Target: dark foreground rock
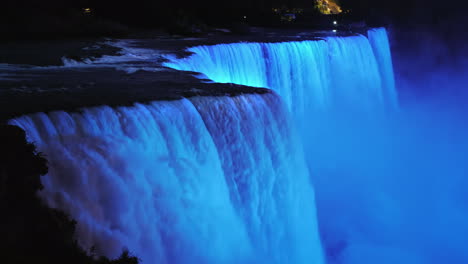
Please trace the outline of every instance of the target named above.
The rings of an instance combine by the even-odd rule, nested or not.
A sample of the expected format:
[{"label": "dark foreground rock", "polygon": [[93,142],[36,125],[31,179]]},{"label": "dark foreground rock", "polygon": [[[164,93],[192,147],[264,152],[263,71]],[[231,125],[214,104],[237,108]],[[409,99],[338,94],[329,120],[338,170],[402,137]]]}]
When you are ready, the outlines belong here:
[{"label": "dark foreground rock", "polygon": [[[330,31],[312,31],[308,29],[283,29],[251,28],[252,34],[242,36],[217,34],[200,38],[187,38],[167,35],[160,32],[145,33],[136,39],[106,40],[101,39],[11,42],[0,43],[0,121],[29,113],[59,110],[75,111],[85,107],[105,105],[114,106],[132,105],[137,102],[142,103],[157,100],[171,100],[195,96],[232,96],[245,93],[265,93],[269,90],[230,84],[222,84],[214,83],[194,77],[197,73],[181,72],[163,67],[164,54],[174,54],[179,57],[188,56],[187,47],[202,45],[213,45],[223,43],[246,42],[275,42],[309,40],[314,40],[337,34]],[[63,67],[64,59],[72,63]],[[355,34],[352,32],[339,32],[343,35]],[[103,58],[98,64],[94,62]],[[142,51],[144,54],[134,54]]]},{"label": "dark foreground rock", "polygon": [[130,74],[125,72],[107,68],[86,68],[82,69],[67,69],[51,71],[35,71],[29,76],[22,75],[21,80],[6,80],[0,81],[0,104],[1,108],[0,120],[7,120],[16,116],[38,112],[48,112],[56,110],[76,111],[84,107],[107,105],[112,106],[122,106],[131,105],[137,102],[143,103],[158,100],[173,100],[196,96],[232,96],[245,93],[267,93],[268,89],[256,88],[231,84],[205,83],[188,73],[168,69],[157,73],[142,71]]},{"label": "dark foreground rock", "polygon": [[78,264],[138,264],[138,259],[127,252],[123,252],[120,258],[114,260],[110,260],[104,257],[91,256],[84,250],[78,246],[75,235],[75,221],[71,219],[64,213],[58,210],[49,208],[44,204],[38,196],[38,192],[43,188],[40,177],[48,172],[47,161],[43,155],[37,152],[34,145],[26,141],[25,132],[17,126],[0,125],[0,175],[0,209],[1,213],[0,222],[0,262],[7,264],[28,264],[32,263],[45,264],[61,264],[65,263]]}]

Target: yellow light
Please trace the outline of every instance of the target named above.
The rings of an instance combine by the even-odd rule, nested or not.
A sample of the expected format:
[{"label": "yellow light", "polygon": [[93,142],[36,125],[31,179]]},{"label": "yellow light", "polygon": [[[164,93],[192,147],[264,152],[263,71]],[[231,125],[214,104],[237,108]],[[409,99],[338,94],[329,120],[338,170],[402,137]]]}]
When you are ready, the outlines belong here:
[{"label": "yellow light", "polygon": [[324,14],[328,15],[331,14],[337,14],[342,13],[342,9],[341,8],[336,1],[337,0],[316,0],[316,6],[321,13]]},{"label": "yellow light", "polygon": [[91,11],[91,8],[83,8],[84,13],[91,13],[92,9]]}]

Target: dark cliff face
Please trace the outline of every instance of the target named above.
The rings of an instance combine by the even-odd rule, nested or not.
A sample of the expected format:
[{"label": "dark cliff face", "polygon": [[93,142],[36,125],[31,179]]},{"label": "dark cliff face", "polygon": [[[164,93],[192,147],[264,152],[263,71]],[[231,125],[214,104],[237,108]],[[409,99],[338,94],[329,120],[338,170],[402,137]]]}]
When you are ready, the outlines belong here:
[{"label": "dark cliff face", "polygon": [[1,180],[0,184],[1,195],[5,198],[11,198],[10,202],[19,203],[29,199],[35,199],[36,191],[43,189],[40,180],[40,176],[47,173],[47,161],[41,154],[36,152],[34,145],[26,142],[26,136],[24,131],[20,127],[4,125],[0,127],[0,140],[2,148],[0,154],[0,170]]},{"label": "dark cliff face", "polygon": [[63,213],[45,207],[37,196],[37,192],[43,187],[39,178],[47,172],[47,162],[41,154],[37,153],[34,145],[26,141],[25,132],[18,127],[3,124],[0,128],[0,145],[2,146],[0,154],[0,208],[2,215],[0,222],[0,231],[2,235],[0,242],[1,251],[0,256],[2,263],[20,263],[35,262],[44,263],[48,261],[55,263],[66,259],[65,255],[76,257],[81,254],[81,261],[86,255],[79,251],[72,252],[75,245],[73,240],[74,222],[69,220]]},{"label": "dark cliff face", "polygon": [[131,74],[103,68],[99,69],[82,69],[81,70],[67,69],[55,71],[46,71],[28,79],[13,81],[0,81],[3,86],[0,90],[0,103],[1,107],[0,120],[6,120],[29,113],[59,111],[57,110],[72,111],[80,111],[80,108],[106,105],[111,106],[121,106],[132,105],[137,102],[142,103],[159,100],[174,100],[196,96],[232,96],[247,93],[268,93],[268,89],[256,88],[232,84],[206,83],[196,78],[189,73],[172,70],[156,73],[142,71]]},{"label": "dark cliff face", "polygon": [[[36,42],[16,44],[0,44],[0,121],[5,121],[14,117],[30,113],[55,111],[59,110],[72,111],[78,111],[82,108],[102,105],[115,106],[132,105],[137,102],[143,103],[158,100],[173,100],[195,96],[231,96],[246,93],[264,93],[268,90],[230,84],[211,83],[195,77],[196,73],[178,71],[162,66],[163,58],[161,54],[167,53],[187,56],[185,48],[190,45],[218,43],[224,41],[239,41],[232,38],[218,38],[194,40],[165,39],[163,36],[152,39],[131,40],[139,43],[128,44],[122,54],[119,55],[120,48],[104,44],[100,41],[78,42],[71,41],[57,42]],[[101,62],[85,64],[83,60],[96,60],[104,55],[108,59]],[[62,66],[62,58],[72,59],[72,65]],[[137,50],[138,56],[133,55],[133,49]],[[144,49],[143,53],[138,53],[140,49]],[[18,54],[17,58],[10,54]]]},{"label": "dark cliff face", "polygon": [[0,249],[0,262],[8,264],[36,263],[61,264],[65,263],[88,264],[135,264],[139,261],[127,252],[123,253],[119,259],[112,261],[102,257],[98,258],[89,255],[79,247],[75,237],[75,222],[61,211],[49,208],[44,204],[38,196],[38,191],[42,189],[41,176],[48,172],[47,161],[43,155],[37,152],[33,144],[26,141],[25,132],[19,127],[8,125],[0,125],[0,210],[1,214],[0,223]]}]

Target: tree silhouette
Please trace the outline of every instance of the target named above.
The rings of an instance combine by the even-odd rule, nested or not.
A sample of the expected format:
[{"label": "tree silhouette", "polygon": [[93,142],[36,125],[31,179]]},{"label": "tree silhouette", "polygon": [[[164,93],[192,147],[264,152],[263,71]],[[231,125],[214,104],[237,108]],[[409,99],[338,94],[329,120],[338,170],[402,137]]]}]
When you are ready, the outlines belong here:
[{"label": "tree silhouette", "polygon": [[58,210],[49,208],[44,204],[38,196],[38,191],[43,188],[40,177],[47,173],[48,169],[46,157],[36,151],[36,147],[31,143],[27,143],[25,132],[19,127],[8,125],[0,125],[0,210],[1,214],[0,221],[0,263],[11,264],[34,263],[61,264],[65,263],[74,264],[137,264],[139,260],[125,251],[120,258],[112,261],[102,257],[98,259],[88,256],[86,252],[79,247],[75,235],[76,222],[70,219],[68,215]]}]

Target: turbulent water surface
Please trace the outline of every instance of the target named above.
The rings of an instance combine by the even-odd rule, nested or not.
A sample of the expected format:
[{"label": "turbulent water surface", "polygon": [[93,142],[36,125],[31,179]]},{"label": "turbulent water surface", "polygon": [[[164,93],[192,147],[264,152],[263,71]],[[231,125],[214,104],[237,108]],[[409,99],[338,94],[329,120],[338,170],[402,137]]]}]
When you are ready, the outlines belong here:
[{"label": "turbulent water surface", "polygon": [[[467,188],[466,174],[468,167],[466,160],[468,141],[465,135],[467,131],[460,106],[441,92],[430,101],[417,98],[405,102],[404,108],[398,103],[389,42],[385,29],[373,29],[368,32],[368,36],[330,37],[320,41],[311,41],[280,43],[247,43],[193,47],[188,50],[195,53],[187,58],[179,59],[168,57],[170,61],[166,65],[180,70],[199,71],[216,82],[230,82],[274,89],[282,97],[294,117],[305,148],[305,153],[317,194],[317,205],[320,231],[328,263],[362,264],[367,263],[464,263],[468,261],[468,255],[464,249],[468,235],[466,200],[463,190]],[[462,84],[463,78],[448,78],[446,73],[433,72],[412,77],[411,82],[405,81],[405,89],[421,90],[428,85],[440,85],[449,91],[460,91],[451,86]],[[430,82],[424,81],[422,76],[429,78]]]},{"label": "turbulent water surface", "polygon": [[99,252],[115,258],[125,246],[147,263],[322,263],[322,256],[316,221],[314,194],[301,146],[291,125],[290,118],[280,99],[274,94],[228,97],[204,97],[116,108],[102,107],[83,109],[82,113],[55,112],[47,114],[40,113],[15,119],[10,122],[25,129],[29,137],[47,157],[50,163],[50,172],[44,179],[45,191],[41,194],[50,206],[66,210],[79,222],[78,229],[80,240],[85,247],[95,246]]},{"label": "turbulent water surface", "polygon": [[[189,49],[193,54],[185,59],[168,56],[166,66],[181,70],[195,71],[216,82],[231,83],[270,88],[272,92],[260,95],[241,95],[230,97],[202,97],[113,108],[104,106],[84,109],[79,113],[56,112],[18,117],[10,122],[25,129],[29,138],[46,154],[50,164],[50,172],[44,179],[45,190],[41,194],[50,206],[65,210],[78,220],[79,239],[86,248],[95,245],[100,253],[116,257],[124,246],[147,263],[274,263],[389,264],[468,263],[466,248],[468,233],[466,197],[468,164],[466,160],[468,145],[465,115],[453,104],[418,100],[398,102],[389,43],[385,29],[372,29],[366,36],[330,37],[317,41],[270,43],[240,43],[193,47]],[[419,85],[407,82],[405,88]]]},{"label": "turbulent water surface", "polygon": [[387,35],[385,29],[375,29],[369,31],[369,39],[362,35],[347,37],[329,37],[321,41],[310,41],[271,43],[247,43],[225,44],[210,46],[197,46],[188,49],[193,55],[186,58],[178,59],[168,56],[169,62],[165,63],[166,66],[181,70],[200,72],[216,82],[241,84],[250,86],[271,88],[279,94],[294,114],[298,115],[318,109],[327,109],[349,105],[353,106],[357,105],[374,108],[380,108],[384,105],[395,108],[397,102],[391,58]]}]

